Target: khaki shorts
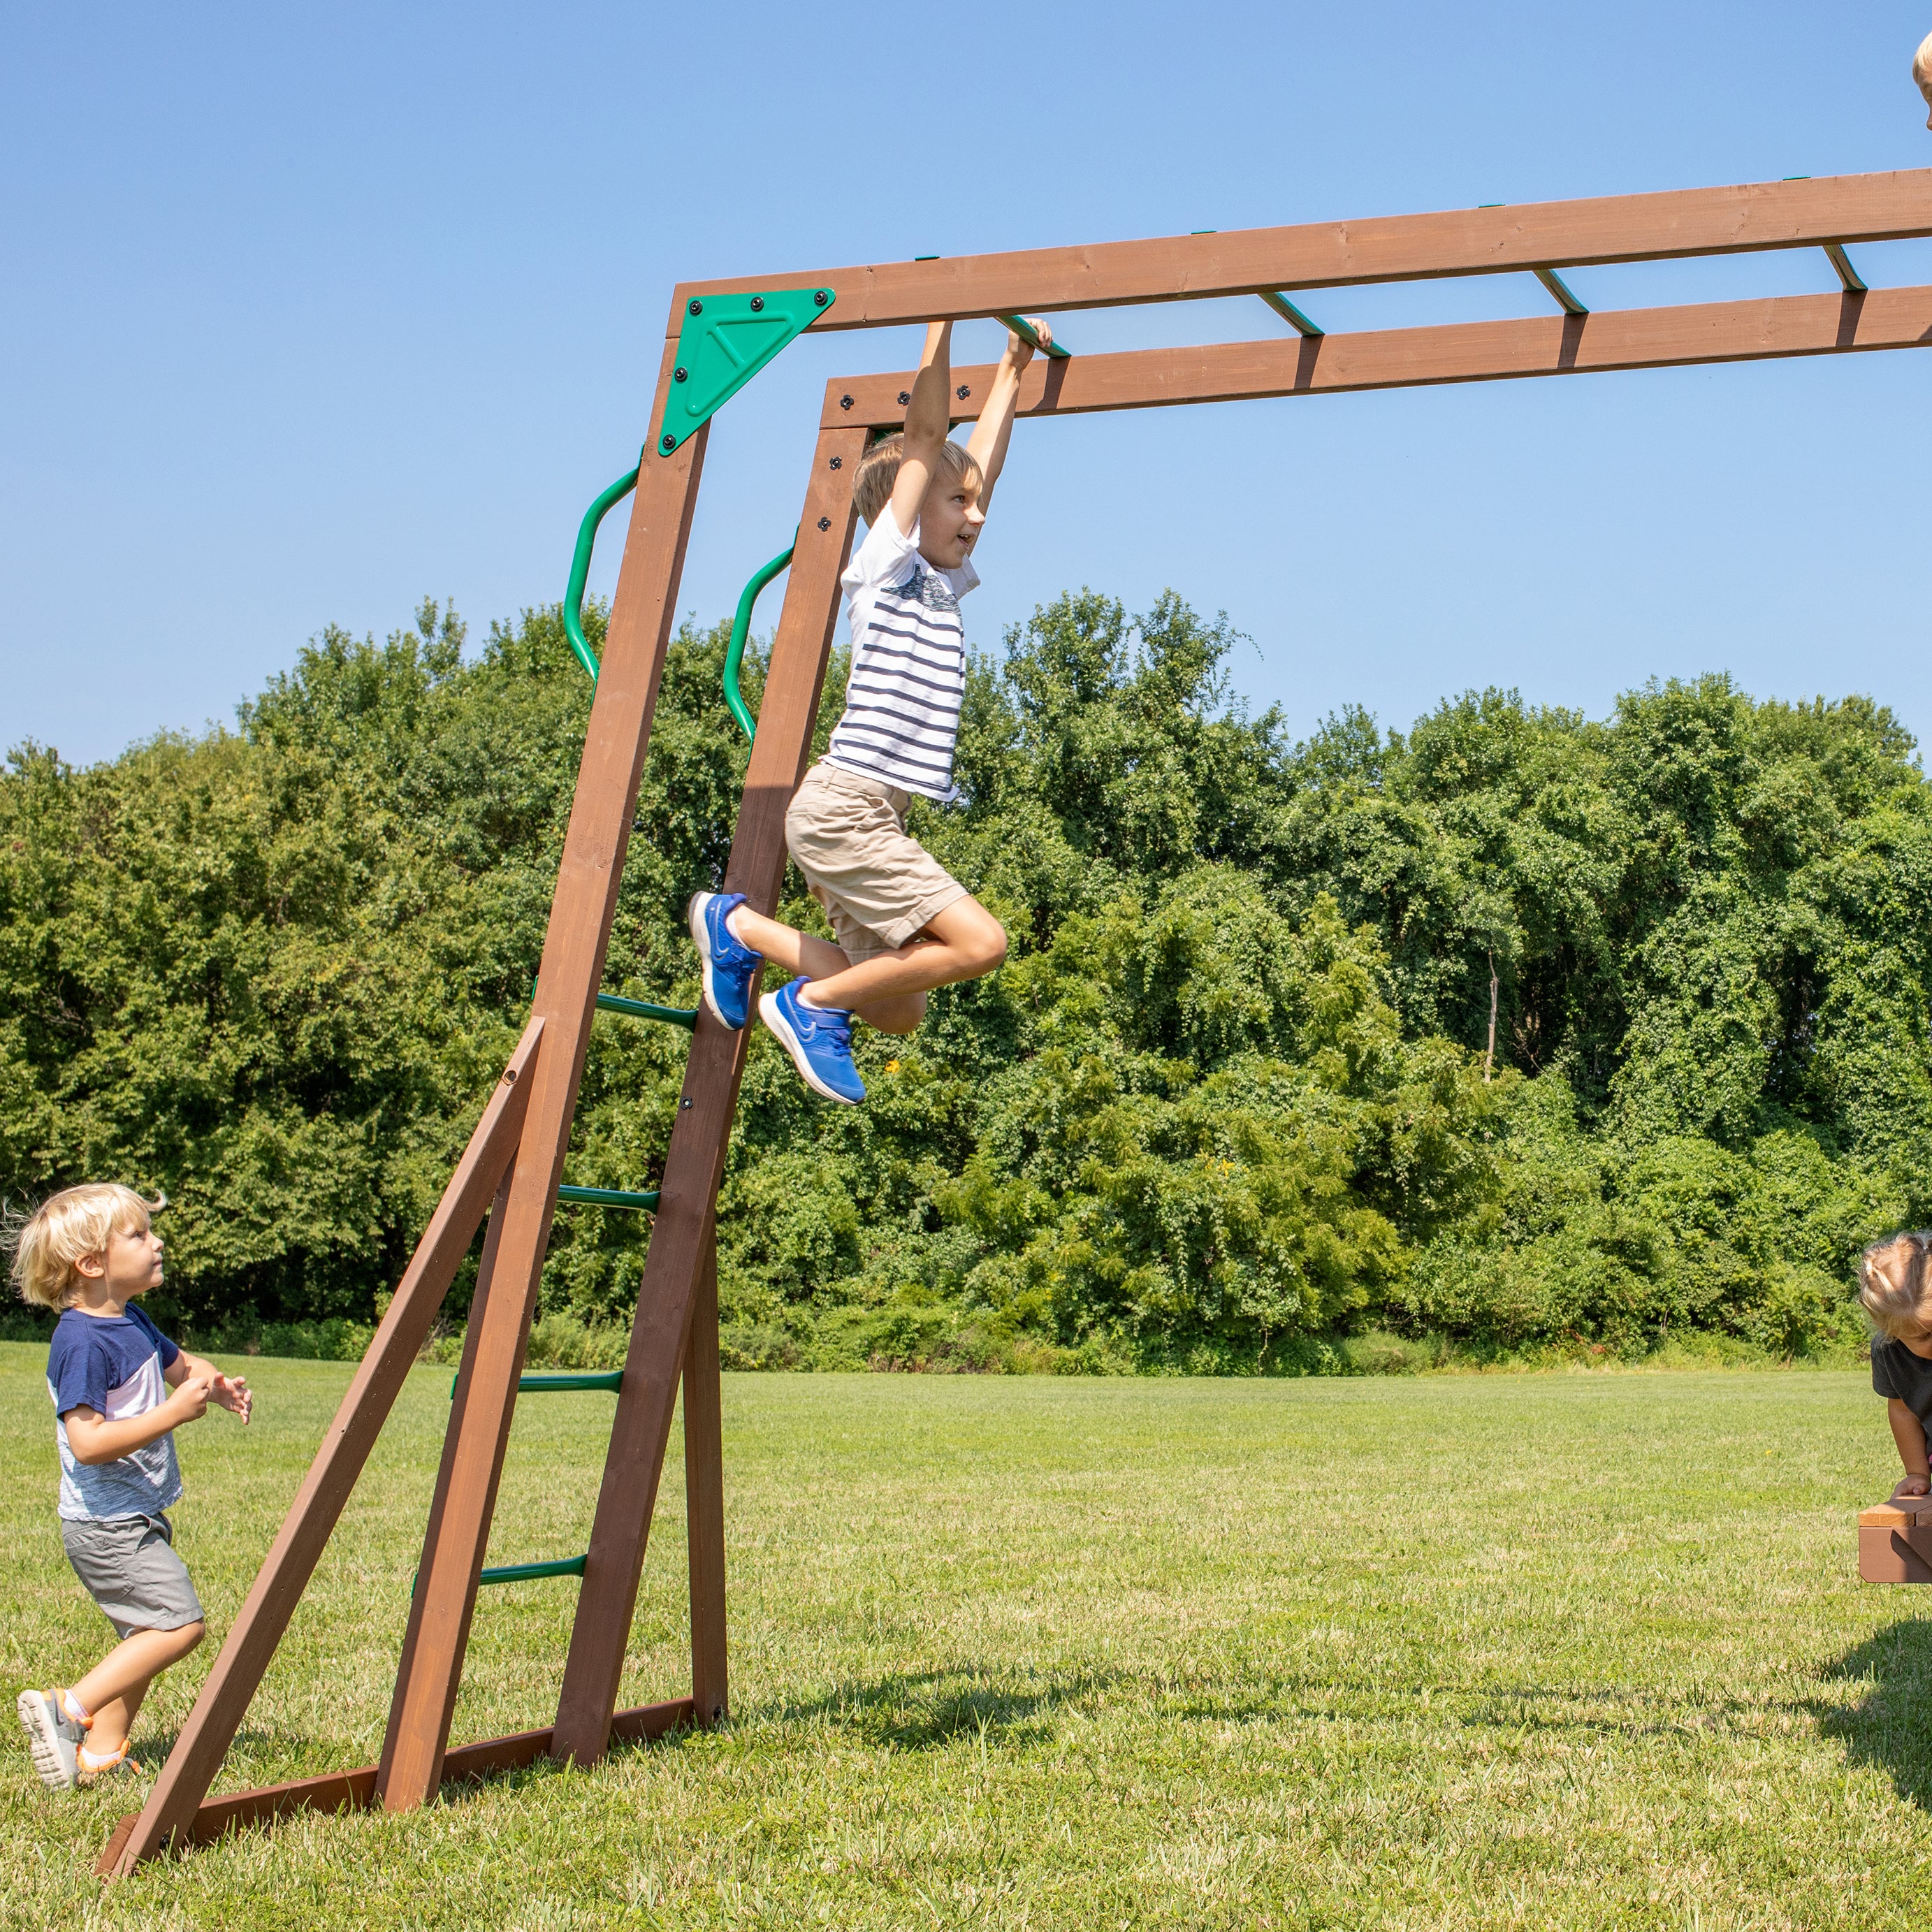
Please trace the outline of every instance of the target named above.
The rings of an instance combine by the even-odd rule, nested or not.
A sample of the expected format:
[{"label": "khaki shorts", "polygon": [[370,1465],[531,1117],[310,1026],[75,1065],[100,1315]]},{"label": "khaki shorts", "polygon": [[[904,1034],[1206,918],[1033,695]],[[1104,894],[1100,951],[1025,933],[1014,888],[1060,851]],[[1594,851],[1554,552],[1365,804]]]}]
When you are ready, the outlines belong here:
[{"label": "khaki shorts", "polygon": [[904,830],[909,794],[820,763],[808,770],[786,813],[785,833],[789,850],[814,897],[826,910],[840,946],[851,962],[905,946],[941,911],[970,895]]}]

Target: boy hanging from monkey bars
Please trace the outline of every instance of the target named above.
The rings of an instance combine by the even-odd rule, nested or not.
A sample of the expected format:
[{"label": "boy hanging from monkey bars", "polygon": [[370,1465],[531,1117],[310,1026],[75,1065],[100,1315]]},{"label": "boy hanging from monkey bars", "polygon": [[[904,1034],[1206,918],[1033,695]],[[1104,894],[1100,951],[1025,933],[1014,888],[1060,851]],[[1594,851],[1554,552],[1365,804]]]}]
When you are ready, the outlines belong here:
[{"label": "boy hanging from monkey bars", "polygon": [[[770,958],[798,976],[758,1000],[760,1012],[811,1088],[831,1100],[854,1104],[866,1096],[850,1051],[854,1019],[893,1034],[916,1030],[931,988],[984,976],[1004,960],[1007,938],[997,920],[906,831],[906,813],[914,794],[945,805],[958,796],[951,777],[966,676],[959,599],[980,581],[970,560],[1007,448],[1021,374],[1034,346],[1012,331],[985,407],[964,448],[949,438],[950,322],[931,323],[903,429],[869,449],[855,480],[856,506],[869,530],[842,579],[853,652],[844,712],[823,758],[805,775],[786,815],[789,853],[833,926],[836,945],[757,913],[740,894],[697,893],[689,903],[688,923],[702,959],[704,1003],[726,1028],[743,1028],[762,963]],[[1049,329],[1034,321],[1041,347],[1052,344]]]}]

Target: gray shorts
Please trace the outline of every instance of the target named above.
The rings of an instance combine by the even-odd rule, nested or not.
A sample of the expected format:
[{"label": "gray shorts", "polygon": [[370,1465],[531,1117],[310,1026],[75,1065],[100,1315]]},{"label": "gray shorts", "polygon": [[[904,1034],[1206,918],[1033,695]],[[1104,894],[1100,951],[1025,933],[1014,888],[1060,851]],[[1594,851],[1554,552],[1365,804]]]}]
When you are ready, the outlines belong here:
[{"label": "gray shorts", "polygon": [[140,1630],[174,1630],[204,1619],[204,1611],[182,1559],[172,1547],[171,1526],[164,1514],[98,1520],[62,1520],[62,1542],[76,1576],[122,1639]]}]

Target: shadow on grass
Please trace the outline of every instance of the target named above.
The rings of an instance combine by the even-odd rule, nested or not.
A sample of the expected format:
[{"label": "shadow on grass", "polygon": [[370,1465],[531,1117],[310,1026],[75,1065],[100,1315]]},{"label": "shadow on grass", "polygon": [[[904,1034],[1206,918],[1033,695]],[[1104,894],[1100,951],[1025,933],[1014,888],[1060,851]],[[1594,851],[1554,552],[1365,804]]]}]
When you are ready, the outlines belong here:
[{"label": "shadow on grass", "polygon": [[1822,1733],[1844,1740],[1852,1763],[1880,1767],[1889,1775],[1899,1796],[1923,1810],[1932,1810],[1932,1617],[1902,1619],[1852,1648],[1820,1673],[1827,1679],[1858,1681],[1870,1685],[1869,1693],[1856,1706],[1818,1708]]},{"label": "shadow on grass", "polygon": [[1053,1710],[1096,1696],[1120,1681],[1118,1673],[1085,1672],[1018,1681],[957,1667],[914,1672],[892,1672],[867,1682],[838,1683],[817,1699],[785,1700],[758,1714],[782,1724],[829,1724],[872,1744],[904,1750],[935,1749],[965,1736],[1010,1745],[1046,1737]]}]

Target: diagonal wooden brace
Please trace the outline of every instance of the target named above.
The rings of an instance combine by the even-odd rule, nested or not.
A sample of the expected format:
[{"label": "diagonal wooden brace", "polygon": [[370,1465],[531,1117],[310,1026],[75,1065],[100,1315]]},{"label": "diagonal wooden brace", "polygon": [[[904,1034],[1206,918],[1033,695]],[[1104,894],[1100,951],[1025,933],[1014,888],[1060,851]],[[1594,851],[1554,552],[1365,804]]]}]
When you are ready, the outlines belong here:
[{"label": "diagonal wooden brace", "polygon": [[515,1156],[545,1029],[542,1018],[532,1018],[494,1093],[208,1676],[141,1814],[97,1867],[102,1876],[124,1875],[160,1850],[194,1819],[441,1304],[502,1175]]}]

